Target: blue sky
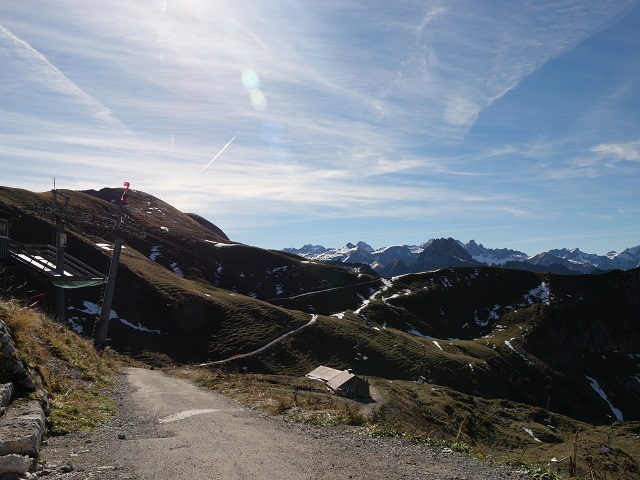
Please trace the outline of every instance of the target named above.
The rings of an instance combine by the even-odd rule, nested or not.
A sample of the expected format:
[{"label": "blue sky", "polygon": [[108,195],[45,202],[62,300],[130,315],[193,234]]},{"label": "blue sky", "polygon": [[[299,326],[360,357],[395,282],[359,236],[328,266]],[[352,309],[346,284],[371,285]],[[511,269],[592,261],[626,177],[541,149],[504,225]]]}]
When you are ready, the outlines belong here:
[{"label": "blue sky", "polygon": [[418,244],[432,238],[474,239],[488,247],[511,247],[532,255],[551,248],[572,247],[598,254],[640,245],[640,1],[504,1],[238,0],[191,0],[87,2],[83,0],[31,1],[6,0],[0,6],[0,184],[40,191],[58,188],[95,189],[131,182],[131,188],[155,195],[183,211],[199,213],[223,229],[233,240],[265,248],[297,247],[307,243],[338,246],[363,240],[375,247],[397,244]]}]

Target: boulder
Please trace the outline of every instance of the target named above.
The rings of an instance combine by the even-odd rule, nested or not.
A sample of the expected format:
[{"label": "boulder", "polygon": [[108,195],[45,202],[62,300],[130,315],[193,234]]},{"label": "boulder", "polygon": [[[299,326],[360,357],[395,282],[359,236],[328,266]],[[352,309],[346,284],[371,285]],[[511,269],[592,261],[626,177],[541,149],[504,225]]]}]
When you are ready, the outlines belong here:
[{"label": "boulder", "polygon": [[24,475],[31,467],[35,460],[26,455],[12,454],[0,456],[0,478],[9,478],[8,475]]},{"label": "boulder", "polygon": [[39,402],[34,400],[26,401],[14,401],[6,410],[0,419],[0,456],[4,456],[12,454],[27,455],[33,458],[37,457],[39,452],[41,439],[44,432],[45,422],[45,417],[44,412]]}]

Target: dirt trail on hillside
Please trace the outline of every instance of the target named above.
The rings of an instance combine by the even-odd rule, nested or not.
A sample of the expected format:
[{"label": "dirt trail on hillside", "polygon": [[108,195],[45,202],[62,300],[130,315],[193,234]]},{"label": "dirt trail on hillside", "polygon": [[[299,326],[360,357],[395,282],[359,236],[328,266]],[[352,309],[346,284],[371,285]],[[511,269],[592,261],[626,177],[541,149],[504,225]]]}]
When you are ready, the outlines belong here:
[{"label": "dirt trail on hillside", "polygon": [[40,474],[50,479],[157,480],[195,479],[256,480],[343,479],[359,478],[376,479],[501,479],[527,478],[519,473],[493,467],[473,459],[392,439],[369,436],[363,429],[343,428],[318,428],[287,421],[280,417],[269,416],[245,407],[223,396],[200,388],[185,380],[168,376],[159,371],[128,368],[119,377],[115,391],[119,412],[114,421],[90,434],[76,434],[50,439],[41,452]]},{"label": "dirt trail on hillside", "polygon": [[244,358],[254,356],[265,351],[288,337],[293,335],[315,324],[319,315],[313,314],[309,322],[282,335],[259,348],[251,352],[235,355],[232,357],[226,359],[215,361],[206,362],[198,365],[200,367],[204,367],[216,365],[219,365]]}]

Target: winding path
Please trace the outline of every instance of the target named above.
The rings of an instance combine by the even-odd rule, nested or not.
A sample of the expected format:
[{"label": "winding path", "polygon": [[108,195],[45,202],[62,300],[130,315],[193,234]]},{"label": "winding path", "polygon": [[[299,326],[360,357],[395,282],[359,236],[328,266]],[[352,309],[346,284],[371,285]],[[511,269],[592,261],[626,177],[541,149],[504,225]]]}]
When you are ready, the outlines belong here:
[{"label": "winding path", "polygon": [[223,364],[232,361],[252,356],[262,352],[281,341],[285,338],[298,332],[316,323],[318,316],[314,314],[309,322],[297,328],[282,335],[274,340],[259,348],[251,352],[243,354],[239,354],[229,358],[221,360],[202,363],[197,366],[201,367],[205,367],[215,365]]}]

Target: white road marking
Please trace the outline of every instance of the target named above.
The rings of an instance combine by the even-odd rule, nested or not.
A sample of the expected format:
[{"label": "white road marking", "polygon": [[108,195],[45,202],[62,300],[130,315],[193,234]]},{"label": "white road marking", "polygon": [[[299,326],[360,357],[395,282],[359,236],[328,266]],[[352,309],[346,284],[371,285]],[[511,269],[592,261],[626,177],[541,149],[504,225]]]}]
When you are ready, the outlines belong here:
[{"label": "white road marking", "polygon": [[161,423],[167,423],[176,421],[184,419],[192,416],[209,413],[213,413],[223,411],[240,411],[237,409],[230,410],[212,409],[195,409],[193,410],[186,410],[169,416],[158,420],[160,424]]}]

